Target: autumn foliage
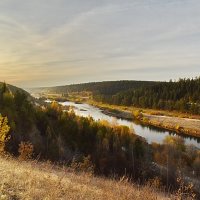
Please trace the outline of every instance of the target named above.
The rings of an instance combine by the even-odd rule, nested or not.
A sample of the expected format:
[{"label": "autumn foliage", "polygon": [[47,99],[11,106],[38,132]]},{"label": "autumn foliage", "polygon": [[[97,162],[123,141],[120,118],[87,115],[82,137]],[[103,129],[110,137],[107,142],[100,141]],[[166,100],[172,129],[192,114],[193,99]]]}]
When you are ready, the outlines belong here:
[{"label": "autumn foliage", "polygon": [[34,151],[33,145],[29,142],[21,142],[19,145],[19,151],[18,149],[19,154],[19,158],[23,160],[31,159],[33,155],[33,149]]},{"label": "autumn foliage", "polygon": [[9,133],[10,127],[8,125],[8,121],[7,117],[2,117],[0,114],[0,153],[4,152],[5,144],[9,139],[10,137],[9,138]]}]

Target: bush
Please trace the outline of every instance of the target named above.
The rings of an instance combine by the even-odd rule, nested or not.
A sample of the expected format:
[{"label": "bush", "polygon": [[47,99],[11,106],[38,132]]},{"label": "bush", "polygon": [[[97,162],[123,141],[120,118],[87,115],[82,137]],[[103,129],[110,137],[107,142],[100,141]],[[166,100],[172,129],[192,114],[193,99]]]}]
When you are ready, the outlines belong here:
[{"label": "bush", "polygon": [[141,111],[139,110],[137,110],[133,112],[134,117],[137,119],[141,119],[142,117],[143,116]]},{"label": "bush", "polygon": [[19,144],[19,148],[18,150],[19,154],[19,158],[23,160],[31,159],[33,155],[33,149],[34,151],[33,145],[29,142],[22,142]]},{"label": "bush", "polygon": [[88,156],[83,157],[83,159],[80,163],[80,161],[76,161],[74,158],[71,164],[71,168],[76,171],[86,172],[89,173],[93,174],[94,172],[94,166],[91,160],[91,156],[90,155]]},{"label": "bush", "polygon": [[7,142],[10,138],[9,133],[10,127],[8,125],[8,121],[7,117],[2,117],[0,114],[0,153],[4,152],[5,148],[6,141]]}]

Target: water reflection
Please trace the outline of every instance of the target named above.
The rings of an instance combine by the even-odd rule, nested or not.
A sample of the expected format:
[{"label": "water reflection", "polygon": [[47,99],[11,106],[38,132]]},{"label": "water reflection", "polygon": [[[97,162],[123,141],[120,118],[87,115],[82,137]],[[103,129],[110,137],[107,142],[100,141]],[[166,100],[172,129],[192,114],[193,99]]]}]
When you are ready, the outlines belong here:
[{"label": "water reflection", "polygon": [[[130,121],[109,116],[103,113],[100,109],[90,105],[86,104],[77,104],[73,102],[62,102],[59,104],[67,106],[72,106],[74,109],[74,111],[77,115],[85,117],[91,116],[92,117],[96,120],[106,120],[112,123],[115,122],[120,125],[124,125],[134,129],[135,133],[143,137],[150,143],[154,142],[161,143],[162,143],[165,138],[167,135],[176,136],[177,134],[176,132],[170,131],[157,127],[155,127],[151,125],[146,125],[142,124],[138,121]],[[199,148],[200,148],[200,138],[198,138],[181,134],[181,136],[184,140],[186,144],[191,145],[193,145]]]}]

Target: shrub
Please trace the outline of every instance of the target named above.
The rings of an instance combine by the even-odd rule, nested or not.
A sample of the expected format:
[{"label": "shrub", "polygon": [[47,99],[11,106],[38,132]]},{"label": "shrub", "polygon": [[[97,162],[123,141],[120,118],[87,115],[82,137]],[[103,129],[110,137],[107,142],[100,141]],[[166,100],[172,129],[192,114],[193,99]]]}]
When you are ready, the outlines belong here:
[{"label": "shrub", "polygon": [[23,160],[31,159],[33,155],[33,149],[34,151],[33,145],[29,142],[22,142],[19,144],[19,148],[18,150],[19,154],[19,158]]},{"label": "shrub", "polygon": [[149,123],[149,119],[147,117],[143,117],[143,122],[147,124]]},{"label": "shrub", "polygon": [[5,148],[6,141],[7,142],[10,138],[9,133],[10,127],[8,125],[8,121],[7,117],[2,117],[0,114],[0,153],[4,152]]},{"label": "shrub", "polygon": [[71,164],[71,168],[76,171],[86,172],[89,173],[93,174],[94,172],[94,166],[91,160],[91,156],[89,155],[82,158],[84,159],[80,162],[81,161],[77,161],[74,159]]},{"label": "shrub", "polygon": [[158,189],[162,187],[162,185],[163,187],[162,182],[160,177],[154,177],[156,178],[149,179],[147,182],[147,186],[152,187],[155,189]]},{"label": "shrub", "polygon": [[133,112],[134,117],[137,119],[141,119],[143,115],[142,114],[141,110],[137,110]]},{"label": "shrub", "polygon": [[178,179],[177,177],[177,182],[179,187],[175,195],[175,199],[180,200],[185,199],[192,200],[196,199],[195,196],[196,198],[196,194],[194,192],[194,187],[192,183],[185,184],[185,183],[182,177],[179,175]]}]

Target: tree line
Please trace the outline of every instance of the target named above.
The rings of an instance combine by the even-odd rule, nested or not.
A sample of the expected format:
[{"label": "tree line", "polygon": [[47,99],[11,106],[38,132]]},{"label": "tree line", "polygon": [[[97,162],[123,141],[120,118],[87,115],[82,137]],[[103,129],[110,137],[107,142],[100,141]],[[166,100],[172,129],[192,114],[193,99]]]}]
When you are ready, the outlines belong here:
[{"label": "tree line", "polygon": [[53,87],[41,88],[36,88],[36,90],[53,93],[64,94],[75,92],[82,92],[86,91],[87,92],[91,92],[94,94],[113,95],[126,90],[131,89],[135,89],[140,87],[143,86],[153,85],[157,83],[156,82],[150,81],[127,81],[123,80],[125,81],[113,81],[95,82],[78,84],[74,84],[70,85]]},{"label": "tree line", "polygon": [[112,95],[106,95],[102,94],[94,95],[94,100],[99,101],[106,103],[118,105],[132,106],[144,108],[149,108],[167,110],[173,110],[195,114],[200,114],[200,78],[196,78],[194,79],[181,79],[178,81],[163,82],[159,83],[149,86],[142,86],[136,89],[131,89]]},{"label": "tree line", "polygon": [[91,92],[94,100],[106,103],[118,105],[133,106],[143,108],[147,108],[167,110],[173,110],[195,114],[200,114],[200,99],[199,95],[200,91],[200,78],[196,78],[192,79],[180,79],[177,81],[162,82],[146,81],[110,81],[78,84],[48,88],[42,88],[39,90],[52,93],[62,94],[66,96],[71,93],[75,92],[80,93],[85,91],[87,92]]},{"label": "tree line", "polygon": [[[125,173],[131,175],[134,167],[135,175],[135,176],[139,176],[146,159],[145,155],[146,153],[147,145],[146,141],[133,134],[128,128],[124,126],[110,125],[106,122],[97,122],[90,118],[86,118],[77,116],[72,112],[63,112],[61,106],[55,102],[42,106],[36,105],[28,99],[27,94],[20,91],[13,93],[11,92],[5,83],[4,83],[0,89],[0,112],[3,117],[7,117],[10,129],[9,134],[10,139],[6,143],[5,150],[18,157],[20,144],[25,142],[33,144],[34,150],[34,157],[40,157],[40,159],[50,160],[56,162],[70,163],[75,160],[80,162],[86,156],[90,156],[92,164],[96,167],[94,169],[96,173],[107,175],[114,173],[121,175]],[[133,158],[134,160],[134,166],[133,165]]]}]

